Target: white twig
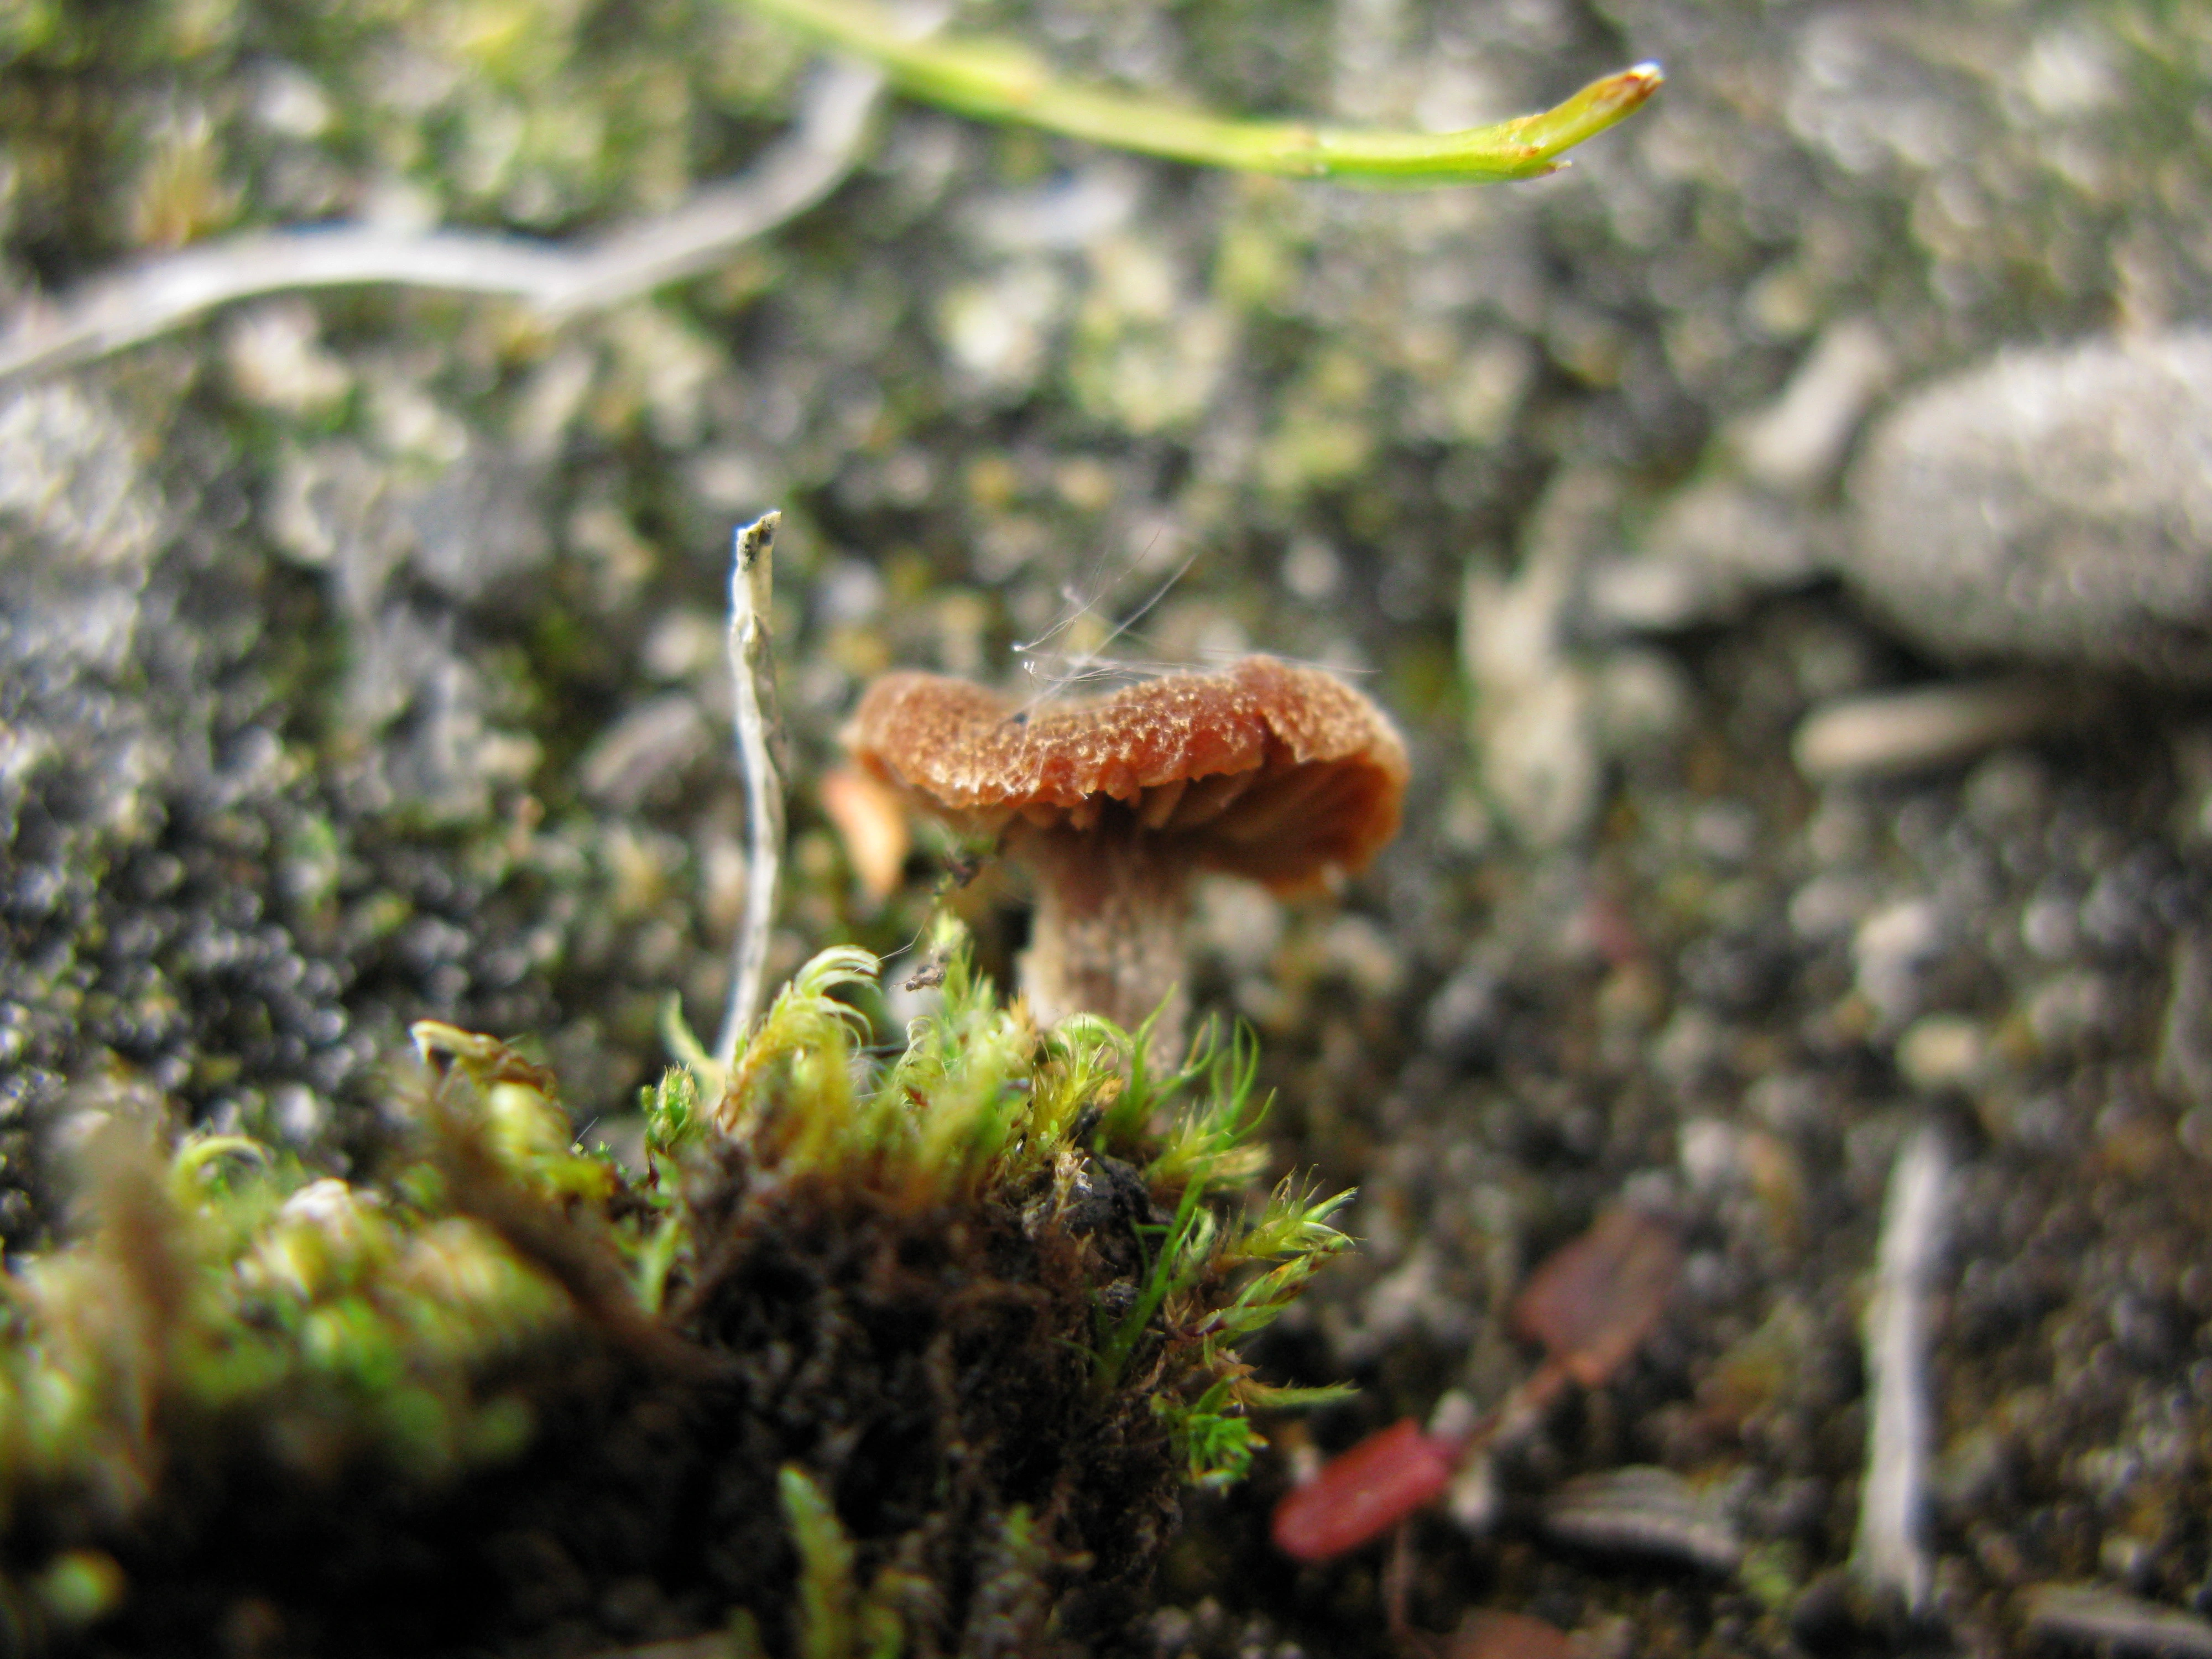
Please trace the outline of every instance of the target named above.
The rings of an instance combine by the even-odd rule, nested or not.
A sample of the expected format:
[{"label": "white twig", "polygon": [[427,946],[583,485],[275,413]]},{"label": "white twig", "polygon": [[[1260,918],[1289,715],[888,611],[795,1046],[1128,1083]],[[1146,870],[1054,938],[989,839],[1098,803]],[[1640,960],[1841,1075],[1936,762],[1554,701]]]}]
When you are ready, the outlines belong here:
[{"label": "white twig", "polygon": [[784,832],[784,801],[770,742],[775,722],[774,673],[769,625],[774,538],[781,514],[772,511],[736,533],[730,585],[728,653],[735,695],[734,744],[748,803],[747,896],[744,922],[733,945],[730,996],[713,1059],[726,1077],[758,1008],[775,919]]},{"label": "white twig", "polygon": [[1909,1611],[1923,1607],[1931,1586],[1931,1565],[1923,1535],[1933,1421],[1929,1372],[1929,1286],[1940,1253],[1950,1175],[1949,1158],[1940,1133],[1924,1128],[1913,1135],[1899,1154],[1889,1185],[1879,1248],[1877,1286],[1864,1318],[1866,1360],[1873,1399],[1852,1567],[1869,1589],[1900,1596]]},{"label": "white twig", "polygon": [[554,320],[607,307],[709,269],[737,245],[763,234],[821,200],[845,177],[857,156],[884,80],[876,70],[832,60],[817,69],[793,131],[744,175],[703,189],[668,214],[571,247],[511,235],[453,231],[404,232],[355,224],[254,233],[166,257],[98,279],[40,314],[18,315],[0,346],[0,380],[97,359],[181,327],[214,308],[246,299],[303,289],[386,284],[501,295],[519,299]]}]

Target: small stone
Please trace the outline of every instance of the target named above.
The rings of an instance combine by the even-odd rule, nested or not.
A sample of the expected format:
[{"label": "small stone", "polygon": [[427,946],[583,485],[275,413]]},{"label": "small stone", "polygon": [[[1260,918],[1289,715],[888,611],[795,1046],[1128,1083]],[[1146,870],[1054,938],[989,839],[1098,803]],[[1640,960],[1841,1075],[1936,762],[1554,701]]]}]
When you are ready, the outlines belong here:
[{"label": "small stone", "polygon": [[1328,969],[1342,975],[1356,987],[1363,997],[1372,1000],[1394,994],[1404,975],[1404,962],[1387,933],[1369,917],[1349,914],[1332,920],[1321,938],[1322,956]]},{"label": "small stone", "polygon": [[1339,1361],[1350,1366],[1362,1364],[1418,1330],[1448,1336],[1463,1333],[1472,1322],[1467,1312],[1455,1305],[1445,1287],[1443,1267],[1434,1248],[1425,1243],[1416,1247],[1402,1264],[1372,1285],[1357,1310],[1357,1324],[1346,1321],[1335,1334],[1334,1346]]},{"label": "small stone", "polygon": [[2115,1579],[2145,1588],[2155,1555],[2154,1548],[2142,1539],[2123,1533],[2112,1533],[2105,1537],[2099,1548],[2099,1565],[2105,1573]]},{"label": "small stone", "polygon": [[128,580],[141,573],[158,544],[164,523],[160,500],[137,464],[141,444],[117,410],[85,395],[68,381],[21,388],[0,399],[0,452],[9,461],[0,471],[0,527],[26,531],[58,551],[74,571],[104,571]]},{"label": "small stone", "polygon": [[422,483],[392,492],[391,502],[409,540],[415,573],[456,599],[469,600],[537,570],[551,556],[552,543],[539,501],[546,479],[541,469],[477,443],[464,456]]},{"label": "small stone", "polygon": [[690,696],[678,691],[654,697],[628,711],[602,732],[586,752],[578,769],[580,786],[587,799],[620,811],[632,811],[661,781],[677,776],[705,752],[712,738],[704,717]]},{"label": "small stone", "polygon": [[2096,1051],[2111,1037],[2124,1015],[2124,1002],[2118,990],[2106,976],[2084,969],[2058,974],[2038,985],[2025,1000],[2027,1024],[2041,1053],[2049,1057],[2078,1058]]},{"label": "small stone", "polygon": [[1942,920],[1935,905],[1923,898],[1895,902],[1868,917],[1856,929],[1853,943],[1857,989],[1880,1014],[1892,1022],[1910,1018],[1920,996],[1922,971],[1940,954],[1945,942]]},{"label": "small stone", "polygon": [[2200,1111],[2212,1108],[2212,936],[2194,929],[2177,938],[2172,950],[2168,999],[2161,1025],[2155,1073],[2160,1086],[2172,1099]]},{"label": "small stone", "polygon": [[1589,833],[1601,798],[1602,774],[1598,750],[1594,692],[1589,669],[1566,647],[1566,621],[1577,574],[1593,546],[1609,538],[1618,488],[1608,474],[1585,470],[1555,482],[1534,515],[1521,568],[1509,579],[1476,564],[1468,569],[1461,602],[1461,659],[1474,692],[1470,734],[1486,787],[1501,814],[1529,846],[1544,850],[1572,844]]},{"label": "small stone", "polygon": [[1879,328],[1869,319],[1853,317],[1830,325],[1774,403],[1745,420],[1733,434],[1735,448],[1747,471],[1761,483],[1780,490],[1807,494],[1825,485],[1834,475],[1859,422],[1894,373],[1895,360]]},{"label": "small stone", "polygon": [[2026,1626],[2032,1634],[2118,1653],[2165,1656],[2168,1659],[2212,1659],[2212,1622],[2168,1607],[2091,1584],[2045,1584],[2030,1590],[2026,1596]]},{"label": "small stone", "polygon": [[323,1132],[330,1119],[329,1109],[320,1097],[304,1085],[295,1083],[279,1085],[272,1093],[269,1111],[270,1122],[279,1134],[292,1146],[308,1146]]},{"label": "small stone", "polygon": [[1690,822],[1690,844],[1705,860],[1723,868],[1737,868],[1748,864],[1759,850],[1759,821],[1754,810],[1742,801],[1712,802],[1698,809]]},{"label": "small stone", "polygon": [[1679,1161],[1692,1190],[1703,1195],[1719,1191],[1735,1178],[1739,1164],[1735,1131],[1729,1123],[1713,1117],[1698,1117],[1684,1122],[1678,1134]]},{"label": "small stone", "polygon": [[1504,979],[1497,963],[1486,956],[1470,961],[1450,975],[1431,1000],[1423,1017],[1424,1033],[1430,1049],[1455,1065],[1471,1066],[1486,1063],[1494,1056],[1496,1045],[1504,1029]]},{"label": "small stone", "polygon": [[260,65],[251,87],[250,114],[256,122],[268,131],[289,138],[305,140],[317,138],[327,130],[333,118],[332,100],[319,82],[301,66],[280,60],[270,60]]},{"label": "small stone", "polygon": [[1967,780],[1961,801],[1969,819],[1988,830],[2032,825],[2046,809],[2051,785],[2049,770],[2037,757],[2021,749],[2002,750],[1978,765]]},{"label": "small stone", "polygon": [[1987,1035],[1980,1023],[1964,1016],[1937,1014],[1923,1017],[1906,1030],[1898,1044],[1895,1059],[1902,1078],[1918,1092],[1931,1093],[1967,1086],[1981,1073],[1988,1055]]},{"label": "small stone", "polygon": [[240,396],[256,405],[292,415],[311,414],[334,407],[351,391],[355,378],[345,364],[319,344],[317,313],[305,301],[295,298],[273,301],[246,310],[231,322],[223,337],[224,356],[231,383]]},{"label": "small stone", "polygon": [[1565,1484],[1545,1500],[1540,1512],[1545,1531],[1565,1542],[1595,1550],[1671,1559],[1723,1574],[1732,1571],[1741,1557],[1743,1543],[1722,1503],[1668,1469],[1646,1466],[1632,1466],[1577,1478]]},{"label": "small stone", "polygon": [[1598,738],[1607,752],[1632,764],[1640,757],[1669,754],[1692,725],[1695,708],[1695,693],[1686,673],[1673,657],[1656,650],[1626,648],[1610,651],[1598,663],[1592,679]]},{"label": "small stone", "polygon": [[1877,897],[1868,878],[1848,873],[1830,872],[1814,877],[1793,895],[1788,912],[1792,932],[1801,939],[1815,943],[1851,931],[1873,907]]},{"label": "small stone", "polygon": [[1857,776],[1897,775],[1949,765],[2051,728],[2079,709],[2080,698],[2033,679],[2008,679],[1958,683],[1834,700],[1813,711],[1799,726],[1791,750],[1800,773],[1815,782]]},{"label": "small stone", "polygon": [[995,249],[1018,253],[1084,249],[1121,230],[1139,210],[1145,176],[1129,160],[1109,154],[1094,156],[1081,168],[1059,173],[1042,185],[987,196],[971,210],[969,216],[980,240]]},{"label": "small stone", "polygon": [[1598,562],[1587,574],[1581,599],[1588,621],[1601,630],[1632,633],[1668,632],[1736,619],[1763,593],[1805,585],[1832,556],[1832,530],[1739,483],[1723,479],[1692,485],[1672,495],[1634,553]]},{"label": "small stone", "polygon": [[2063,349],[2018,351],[1920,391],[1881,422],[1850,483],[1857,528],[1846,572],[1856,591],[1917,642],[1948,658],[2004,657],[2122,668],[2186,684],[2212,679],[2212,333],[2197,330],[2128,340],[2099,339]]},{"label": "small stone", "polygon": [[939,330],[953,362],[983,396],[1012,398],[1027,390],[1046,367],[1046,334],[1055,326],[1068,301],[1065,286],[1052,269],[1040,261],[1024,260],[1011,265],[995,282],[956,289],[939,301]]},{"label": "small stone", "polygon": [[1494,1456],[1480,1454],[1470,1457],[1457,1474],[1445,1496],[1444,1508],[1455,1524],[1471,1537],[1486,1537],[1497,1525],[1504,1507],[1504,1495],[1500,1486]]}]

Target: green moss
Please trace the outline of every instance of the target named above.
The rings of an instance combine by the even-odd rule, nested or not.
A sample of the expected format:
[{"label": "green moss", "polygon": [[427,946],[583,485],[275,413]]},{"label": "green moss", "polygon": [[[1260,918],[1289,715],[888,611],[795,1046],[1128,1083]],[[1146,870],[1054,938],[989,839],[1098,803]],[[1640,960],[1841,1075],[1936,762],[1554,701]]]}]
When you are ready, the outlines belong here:
[{"label": "green moss", "polygon": [[380,1181],[344,1183],[239,1136],[193,1139],[161,1160],[144,1132],[111,1123],[87,1151],[89,1231],[15,1274],[0,1374],[0,1587],[33,1650],[209,1651],[248,1625],[296,1651],[590,1650],[617,1641],[727,1632],[736,1647],[822,1659],[887,1654],[1080,1652],[1115,1644],[1138,1611],[1186,1482],[1233,1480],[1259,1443],[1246,1413],[1294,1397],[1255,1383],[1235,1352],[1345,1241],[1327,1222],[1335,1206],[1285,1186],[1249,1213],[1243,1189],[1259,1165],[1251,1044],[1206,1048],[1164,1078],[1146,1070],[1144,1039],[1088,1019],[1042,1035],[952,952],[939,1007],[884,1062],[847,995],[872,985],[873,960],[851,949],[825,951],[783,992],[726,1076],[696,1058],[647,1091],[646,1169],[635,1174],[573,1145],[551,1074],[502,1042],[427,1022],[390,1095],[402,1145]]}]

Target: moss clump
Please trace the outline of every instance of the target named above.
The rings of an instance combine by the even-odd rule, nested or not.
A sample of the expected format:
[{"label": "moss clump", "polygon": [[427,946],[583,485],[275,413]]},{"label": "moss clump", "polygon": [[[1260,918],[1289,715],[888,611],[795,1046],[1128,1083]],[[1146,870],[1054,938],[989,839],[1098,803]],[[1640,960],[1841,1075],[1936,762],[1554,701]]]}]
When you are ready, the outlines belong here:
[{"label": "moss clump", "polygon": [[1154,1079],[1139,1038],[1084,1020],[1043,1036],[954,958],[941,1007],[887,1065],[865,1057],[854,1012],[832,994],[874,972],[860,952],[828,951],[783,993],[726,1077],[703,1061],[672,1071],[647,1097],[647,1170],[636,1177],[572,1146],[550,1075],[498,1042],[436,1025],[417,1028],[422,1060],[393,1091],[403,1150],[374,1187],[321,1179],[237,1138],[191,1141],[162,1164],[141,1133],[111,1126],[88,1152],[92,1224],[82,1242],[17,1271],[0,1370],[0,1607],[10,1649],[114,1652],[586,1652],[622,1643],[721,1632],[732,1650],[805,1656],[1081,1653],[1122,1647],[1187,1481],[1233,1480],[1255,1443],[1245,1411],[1290,1397],[1254,1383],[1233,1352],[1343,1243],[1321,1203],[1285,1188],[1249,1214],[1243,1188],[1257,1167],[1249,1053],[1237,1044]]}]

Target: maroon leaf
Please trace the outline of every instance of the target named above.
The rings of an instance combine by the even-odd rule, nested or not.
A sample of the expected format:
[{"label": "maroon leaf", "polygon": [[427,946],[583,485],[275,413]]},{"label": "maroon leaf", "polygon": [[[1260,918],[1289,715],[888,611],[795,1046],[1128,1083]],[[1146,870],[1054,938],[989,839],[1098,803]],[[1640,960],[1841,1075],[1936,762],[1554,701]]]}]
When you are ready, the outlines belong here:
[{"label": "maroon leaf", "polygon": [[1516,1330],[1546,1346],[1553,1362],[1585,1387],[1598,1387],[1632,1355],[1655,1328],[1679,1273],[1681,1250],[1670,1227],[1631,1206],[1618,1206],[1602,1213],[1588,1231],[1554,1253],[1540,1266],[1516,1302],[1513,1316]]}]

